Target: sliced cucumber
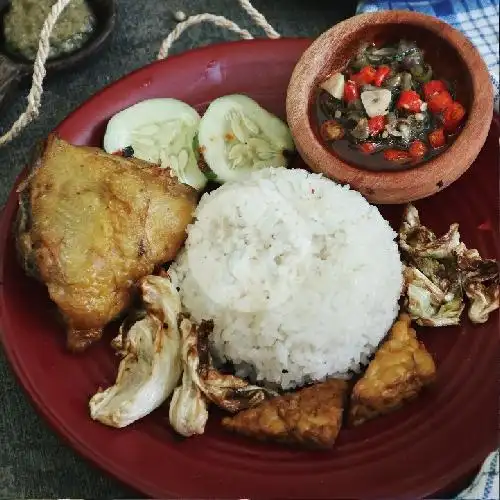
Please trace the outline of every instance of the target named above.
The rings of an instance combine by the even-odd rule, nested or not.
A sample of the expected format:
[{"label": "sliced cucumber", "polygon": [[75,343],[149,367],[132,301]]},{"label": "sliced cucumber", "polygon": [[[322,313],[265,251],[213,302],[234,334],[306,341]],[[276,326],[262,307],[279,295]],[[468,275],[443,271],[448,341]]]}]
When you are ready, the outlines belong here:
[{"label": "sliced cucumber", "polygon": [[199,125],[198,140],[204,159],[208,166],[215,174],[219,182],[223,182],[240,179],[255,170],[267,167],[286,167],[288,162],[286,152],[292,152],[295,148],[291,134],[286,124],[281,120],[264,109],[252,99],[244,95],[235,94],[222,97],[212,102],[203,116]]},{"label": "sliced cucumber", "polygon": [[193,148],[193,140],[196,134],[200,120],[198,112],[187,104],[178,100],[169,98],[157,98],[140,102],[114,115],[108,123],[104,139],[104,151],[111,153],[119,151],[128,146],[133,146],[133,156],[158,165],[164,168],[170,167],[180,182],[190,185],[199,190],[203,189],[207,181],[204,175],[198,167],[197,157]]}]

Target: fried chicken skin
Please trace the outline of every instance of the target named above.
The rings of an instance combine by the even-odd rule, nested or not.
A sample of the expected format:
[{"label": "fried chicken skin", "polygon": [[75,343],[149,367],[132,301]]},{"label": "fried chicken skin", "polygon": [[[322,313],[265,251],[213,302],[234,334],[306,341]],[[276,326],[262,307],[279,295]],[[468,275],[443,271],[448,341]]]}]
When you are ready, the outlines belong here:
[{"label": "fried chicken skin", "polygon": [[222,424],[227,429],[243,435],[261,440],[270,440],[312,448],[332,448],[341,427],[343,409],[347,387],[347,382],[343,380],[331,379],[300,390],[296,392],[277,397],[264,402],[257,407],[242,411],[234,416],[224,418]]},{"label": "fried chicken skin", "polygon": [[351,394],[351,403],[349,411],[349,424],[354,425],[359,425],[380,415],[391,412],[401,407],[405,402],[415,398],[423,388],[435,380],[436,368],[432,357],[423,344],[418,341],[415,330],[410,327],[411,319],[407,314],[401,314],[390,330],[389,336],[376,353],[363,376],[355,385]]},{"label": "fried chicken skin", "polygon": [[170,171],[136,159],[107,154],[98,148],[71,145],[52,134],[39,152],[29,177],[20,187],[19,209],[17,223],[17,248],[21,263],[28,273],[46,284],[50,296],[60,310],[67,325],[67,344],[72,351],[81,351],[101,336],[104,326],[130,305],[135,281],[153,271],[154,267],[174,258],[185,239],[187,225],[191,222],[197,199],[196,191],[172,178]]}]

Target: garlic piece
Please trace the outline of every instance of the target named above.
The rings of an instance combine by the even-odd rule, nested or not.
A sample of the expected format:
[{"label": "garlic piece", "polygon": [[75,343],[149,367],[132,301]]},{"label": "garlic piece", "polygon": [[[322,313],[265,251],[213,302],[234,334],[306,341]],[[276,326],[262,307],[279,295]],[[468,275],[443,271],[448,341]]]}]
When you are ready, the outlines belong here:
[{"label": "garlic piece", "polygon": [[379,89],[377,90],[369,90],[361,92],[361,100],[366,112],[369,117],[380,116],[386,115],[388,113],[388,109],[391,102],[392,95],[389,89]]},{"label": "garlic piece", "polygon": [[345,78],[343,74],[339,73],[335,73],[328,78],[320,84],[320,87],[326,91],[336,99],[342,99],[344,90],[345,82]]}]

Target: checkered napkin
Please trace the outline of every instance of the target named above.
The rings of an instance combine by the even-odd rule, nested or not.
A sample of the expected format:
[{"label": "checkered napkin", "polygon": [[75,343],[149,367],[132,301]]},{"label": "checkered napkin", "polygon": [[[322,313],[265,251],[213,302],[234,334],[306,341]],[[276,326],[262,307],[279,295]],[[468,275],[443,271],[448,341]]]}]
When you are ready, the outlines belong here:
[{"label": "checkered napkin", "polygon": [[488,67],[495,90],[495,109],[499,111],[499,94],[500,90],[499,79],[499,0],[361,0],[358,5],[358,13],[365,12],[372,12],[382,10],[408,10],[417,11],[440,18],[465,34],[472,42],[481,54]]},{"label": "checkered napkin", "polygon": [[456,498],[456,500],[499,500],[499,451],[491,453],[485,461],[479,473],[470,486],[459,494]]}]

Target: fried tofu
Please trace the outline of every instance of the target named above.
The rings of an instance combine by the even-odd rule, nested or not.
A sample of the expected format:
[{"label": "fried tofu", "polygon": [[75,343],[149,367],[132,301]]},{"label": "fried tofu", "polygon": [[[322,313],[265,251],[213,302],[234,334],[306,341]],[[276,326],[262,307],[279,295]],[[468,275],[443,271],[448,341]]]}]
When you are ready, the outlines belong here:
[{"label": "fried tofu", "polygon": [[410,327],[411,319],[407,314],[402,314],[391,328],[388,338],[382,345],[369,365],[363,377],[355,384],[351,396],[351,403],[349,411],[349,423],[356,426],[376,417],[393,411],[403,406],[406,402],[415,398],[423,388],[434,381],[436,372],[435,364],[431,355],[422,343],[418,341],[415,330]]},{"label": "fried tofu", "polygon": [[21,263],[27,272],[46,284],[51,299],[56,303],[66,322],[68,347],[74,351],[81,351],[101,336],[104,326],[125,310],[131,303],[135,281],[151,273],[156,266],[175,258],[186,237],[186,227],[191,222],[198,197],[195,190],[178,182],[169,171],[140,160],[108,154],[98,148],[72,145],[51,134],[35,160],[30,176],[20,187],[19,209],[17,223],[17,247]]},{"label": "fried tofu", "polygon": [[334,443],[341,428],[344,403],[347,390],[347,382],[343,380],[331,379],[300,390],[296,392],[277,397],[264,402],[257,407],[243,411],[234,416],[223,419],[222,424],[227,429],[243,435],[261,440],[271,440],[291,444],[295,444],[310,448],[331,448]]}]

